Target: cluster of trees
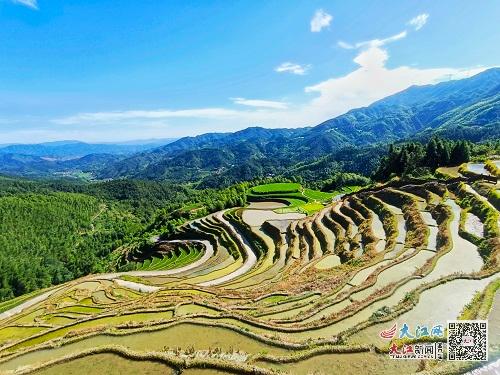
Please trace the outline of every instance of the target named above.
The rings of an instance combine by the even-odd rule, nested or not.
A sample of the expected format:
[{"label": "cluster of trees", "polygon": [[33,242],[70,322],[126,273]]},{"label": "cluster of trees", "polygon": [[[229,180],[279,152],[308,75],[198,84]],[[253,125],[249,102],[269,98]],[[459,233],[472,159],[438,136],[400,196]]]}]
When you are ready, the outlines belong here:
[{"label": "cluster of trees", "polygon": [[323,182],[322,186],[319,188],[323,191],[332,191],[341,189],[342,187],[351,186],[363,186],[368,185],[371,181],[368,177],[354,173],[339,172],[334,174],[331,178]]},{"label": "cluster of trees", "polygon": [[443,166],[457,166],[463,163],[470,161],[472,145],[469,142],[461,140],[457,141],[432,138],[425,145],[417,142],[410,142],[399,145],[398,146],[391,144],[387,155],[381,158],[379,167],[374,174],[375,180],[383,180],[388,178],[392,175],[403,176],[418,176],[433,173],[436,168]]},{"label": "cluster of trees", "polygon": [[128,215],[110,208],[94,197],[73,193],[54,192],[46,194],[19,194],[0,197],[0,301],[8,299],[41,288],[67,281],[86,274],[107,270],[107,261],[112,249],[129,240],[140,227],[139,221]]},{"label": "cluster of trees", "polygon": [[247,190],[260,181],[240,183],[224,189],[197,190],[187,186],[164,182],[129,180],[120,180],[97,183],[86,183],[63,180],[49,180],[33,181],[17,178],[0,177],[0,302],[29,292],[73,279],[90,273],[114,271],[119,263],[121,255],[131,249],[143,251],[151,247],[150,240],[154,234],[170,235],[182,222],[225,208],[245,205]]}]

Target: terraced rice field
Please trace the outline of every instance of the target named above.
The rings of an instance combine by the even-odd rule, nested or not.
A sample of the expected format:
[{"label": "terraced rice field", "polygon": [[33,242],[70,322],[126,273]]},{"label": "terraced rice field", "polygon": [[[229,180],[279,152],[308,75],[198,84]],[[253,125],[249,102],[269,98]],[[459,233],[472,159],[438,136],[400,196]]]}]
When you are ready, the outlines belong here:
[{"label": "terraced rice field", "polygon": [[[457,318],[475,295],[499,278],[498,210],[464,177],[462,183],[430,181],[411,185],[394,185],[362,190],[337,197],[304,190],[296,183],[256,189],[252,194],[267,197],[247,207],[225,210],[185,224],[165,243],[173,249],[163,258],[156,257],[139,264],[134,271],[88,276],[6,305],[0,315],[0,374],[149,373],[217,374],[228,373],[257,374],[322,374],[343,373],[404,374],[431,369],[431,364],[391,360],[387,354],[387,342],[377,334],[394,323],[431,324]],[[272,195],[306,195],[321,206],[312,213],[280,213],[286,202]],[[492,358],[499,354],[497,345],[491,347]],[[496,297],[491,311],[497,311],[499,303]],[[433,371],[443,364],[433,362]],[[499,318],[489,315],[492,323]]]}]

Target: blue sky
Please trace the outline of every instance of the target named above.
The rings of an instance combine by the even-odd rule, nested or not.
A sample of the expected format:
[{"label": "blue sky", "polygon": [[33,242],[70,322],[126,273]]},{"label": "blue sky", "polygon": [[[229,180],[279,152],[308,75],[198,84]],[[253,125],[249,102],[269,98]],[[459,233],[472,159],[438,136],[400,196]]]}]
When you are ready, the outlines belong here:
[{"label": "blue sky", "polygon": [[107,0],[0,0],[0,143],[78,139],[88,141],[120,141],[134,139],[176,137],[215,131],[233,131],[250,126],[281,127],[312,126],[357,107],[364,106],[414,84],[425,84],[465,77],[500,64],[498,21],[500,14],[500,2],[495,0],[475,1],[429,0],[395,1],[273,1],[253,0],[243,1],[133,0],[122,2]]}]

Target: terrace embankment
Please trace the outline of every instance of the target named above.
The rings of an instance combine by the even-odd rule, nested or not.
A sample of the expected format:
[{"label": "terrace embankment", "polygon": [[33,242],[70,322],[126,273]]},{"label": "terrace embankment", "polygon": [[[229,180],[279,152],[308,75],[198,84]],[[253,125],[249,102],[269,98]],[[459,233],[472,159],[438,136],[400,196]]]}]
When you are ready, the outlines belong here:
[{"label": "terrace embankment", "polygon": [[[436,324],[477,312],[495,322],[499,296],[490,290],[499,277],[498,211],[490,192],[496,190],[490,166],[470,165],[468,170],[448,180],[397,182],[345,194],[316,192],[291,183],[263,185],[252,190],[252,203],[247,207],[228,209],[184,224],[151,258],[135,260],[131,271],[88,276],[9,303],[0,314],[0,373],[32,373],[44,374],[94,372],[116,373],[181,371],[186,374],[237,373],[273,374],[279,373],[308,374],[311,368],[328,373],[341,371],[347,374],[367,373],[413,373],[423,366],[416,361],[390,361],[384,351],[388,343],[378,337],[378,332],[395,324]],[[499,350],[493,339],[491,351]]]}]

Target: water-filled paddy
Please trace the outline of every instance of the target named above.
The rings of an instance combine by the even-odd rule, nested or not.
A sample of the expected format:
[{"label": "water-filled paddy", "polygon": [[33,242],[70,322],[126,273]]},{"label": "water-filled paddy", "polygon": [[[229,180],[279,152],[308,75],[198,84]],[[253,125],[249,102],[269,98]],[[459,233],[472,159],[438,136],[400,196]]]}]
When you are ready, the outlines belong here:
[{"label": "water-filled paddy", "polygon": [[242,218],[248,225],[253,226],[261,226],[265,221],[272,220],[294,220],[299,219],[305,217],[305,215],[300,213],[276,213],[272,210],[252,209],[245,209],[242,214]]},{"label": "water-filled paddy", "polygon": [[337,255],[328,255],[315,264],[315,268],[322,270],[327,269],[329,269],[341,264],[340,259]]},{"label": "water-filled paddy", "polygon": [[446,202],[452,209],[453,213],[453,219],[450,224],[450,232],[453,243],[453,247],[452,250],[441,257],[431,274],[432,275],[431,280],[459,271],[467,273],[479,271],[483,265],[483,261],[475,245],[467,241],[458,235],[460,211],[460,207],[454,202],[448,199]]},{"label": "water-filled paddy", "polygon": [[4,343],[9,341],[13,341],[29,337],[33,335],[41,332],[48,329],[47,327],[30,327],[22,326],[20,327],[7,327],[0,329],[0,346]]},{"label": "water-filled paddy", "polygon": [[485,164],[483,163],[468,163],[467,166],[467,170],[473,173],[478,174],[486,175],[490,175],[489,170],[488,172],[485,168]]},{"label": "water-filled paddy", "polygon": [[258,365],[265,365],[269,368],[284,371],[291,374],[298,375],[308,375],[312,374],[316,375],[339,374],[351,375],[368,374],[392,374],[397,375],[417,372],[418,361],[405,361],[391,360],[387,355],[379,355],[372,353],[345,353],[343,354],[331,354],[319,355],[296,363],[282,364],[272,364],[258,361]]},{"label": "water-filled paddy", "polygon": [[235,349],[254,354],[264,350],[275,355],[287,354],[287,350],[281,348],[270,346],[229,329],[186,323],[181,323],[165,329],[120,336],[100,335],[52,349],[37,351],[25,354],[0,365],[0,371],[14,370],[19,367],[36,363],[40,363],[59,358],[72,353],[95,347],[107,345],[121,345],[137,351],[161,351],[166,347],[173,348],[180,347],[184,349],[192,347],[196,350],[204,350],[220,348],[224,351]]},{"label": "water-filled paddy", "polygon": [[446,325],[446,320],[453,320],[457,318],[465,305],[470,302],[476,291],[483,290],[488,283],[498,276],[494,276],[487,279],[479,280],[454,280],[424,291],[421,295],[418,304],[411,310],[398,317],[393,321],[386,323],[377,324],[369,327],[354,335],[348,341],[352,343],[374,343],[382,345],[388,343],[377,336],[380,331],[389,327],[395,322],[400,326],[405,322],[414,328],[417,325],[428,325],[441,324]]},{"label": "water-filled paddy", "polygon": [[465,230],[470,233],[473,234],[478,237],[482,238],[484,234],[484,226],[480,219],[475,215],[469,212],[466,215],[465,226]]},{"label": "water-filled paddy", "polygon": [[382,267],[387,264],[391,262],[390,260],[384,260],[380,262],[371,266],[367,267],[356,273],[356,275],[348,282],[351,284],[356,286],[359,285],[366,280],[369,275],[373,273],[377,268]]},{"label": "water-filled paddy", "polygon": [[39,344],[53,339],[62,337],[72,331],[76,331],[99,326],[110,326],[128,322],[139,322],[155,320],[167,319],[171,318],[173,314],[172,311],[165,311],[163,312],[140,313],[132,314],[128,314],[112,316],[94,319],[81,322],[73,325],[60,328],[43,334],[39,336],[35,337],[16,345],[16,347],[27,347]]},{"label": "water-filled paddy", "polygon": [[377,280],[373,286],[351,295],[352,299],[359,301],[364,299],[377,290],[391,283],[397,282],[411,275],[429,259],[435,255],[433,252],[422,250],[417,253],[417,254],[406,260],[393,266],[388,268],[380,273],[377,278]]},{"label": "water-filled paddy", "polygon": [[193,304],[186,304],[179,306],[176,310],[176,316],[181,316],[191,314],[201,314],[199,313],[215,315],[220,314],[217,310],[204,306]]},{"label": "water-filled paddy", "polygon": [[272,201],[263,201],[259,202],[252,202],[245,208],[252,209],[257,209],[272,210],[278,208],[286,207],[287,205],[286,204],[282,202]]},{"label": "water-filled paddy", "polygon": [[372,229],[375,236],[376,237],[380,239],[385,239],[386,237],[385,231],[383,227],[382,221],[380,220],[379,216],[372,211],[371,210],[372,218]]},{"label": "water-filled paddy", "polygon": [[70,375],[92,374],[99,375],[103,374],[110,375],[135,374],[158,375],[172,374],[172,369],[161,363],[150,361],[133,361],[114,354],[97,354],[74,360],[69,362],[56,365],[48,368],[36,371],[32,374],[41,375],[59,375],[61,374]]}]

